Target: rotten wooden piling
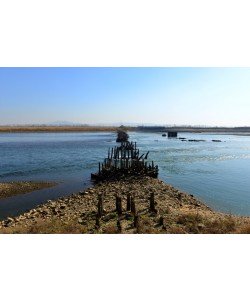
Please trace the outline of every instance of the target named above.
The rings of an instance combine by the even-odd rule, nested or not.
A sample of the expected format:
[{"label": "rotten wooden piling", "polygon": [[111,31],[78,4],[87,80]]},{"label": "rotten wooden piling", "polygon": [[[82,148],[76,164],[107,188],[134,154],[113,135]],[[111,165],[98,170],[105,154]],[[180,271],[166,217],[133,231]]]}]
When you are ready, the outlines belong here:
[{"label": "rotten wooden piling", "polygon": [[118,216],[117,223],[117,228],[119,233],[121,233],[122,229],[121,224],[121,220]]},{"label": "rotten wooden piling", "polygon": [[134,216],[134,220],[133,224],[134,226],[137,230],[138,232],[139,222],[139,218],[138,214],[135,214]]},{"label": "rotten wooden piling", "polygon": [[126,210],[129,211],[131,210],[131,196],[129,192],[127,195],[127,205]]},{"label": "rotten wooden piling", "polygon": [[164,220],[163,216],[160,216],[159,219],[159,226],[164,226]]},{"label": "rotten wooden piling", "polygon": [[152,212],[156,212],[155,203],[155,198],[154,193],[153,191],[150,195],[149,199],[150,205],[150,211]]},{"label": "rotten wooden piling", "polygon": [[131,202],[131,213],[135,215],[136,213],[136,207],[134,199],[132,197]]},{"label": "rotten wooden piling", "polygon": [[99,218],[101,218],[103,214],[103,195],[101,194],[99,195],[98,196],[98,214]]},{"label": "rotten wooden piling", "polygon": [[124,142],[118,147],[109,148],[107,158],[105,158],[103,164],[99,163],[98,173],[91,174],[91,178],[96,181],[110,180],[123,178],[127,176],[148,176],[152,177],[157,178],[158,174],[158,166],[155,166],[153,161],[152,164],[147,164],[148,152],[146,154],[140,154],[140,150],[136,148],[136,143],[130,142]]},{"label": "rotten wooden piling", "polygon": [[118,216],[122,215],[122,201],[120,197],[116,196],[116,209]]},{"label": "rotten wooden piling", "polygon": [[98,212],[96,215],[96,222],[95,226],[97,229],[100,228],[100,218]]}]

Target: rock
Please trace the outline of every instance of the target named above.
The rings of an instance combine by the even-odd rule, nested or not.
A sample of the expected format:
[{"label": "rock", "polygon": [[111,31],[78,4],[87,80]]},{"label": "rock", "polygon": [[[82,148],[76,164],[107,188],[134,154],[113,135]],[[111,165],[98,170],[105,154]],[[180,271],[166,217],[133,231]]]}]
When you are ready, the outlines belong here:
[{"label": "rock", "polygon": [[177,193],[177,198],[179,201],[182,200],[182,193]]},{"label": "rock", "polygon": [[205,226],[203,223],[199,223],[197,226],[198,229],[202,229],[206,227]]},{"label": "rock", "polygon": [[83,223],[83,219],[82,218],[78,218],[78,223],[81,224]]},{"label": "rock", "polygon": [[12,224],[15,220],[13,218],[9,217],[7,219],[2,222],[2,225],[5,227],[9,227],[11,224],[12,226]]}]

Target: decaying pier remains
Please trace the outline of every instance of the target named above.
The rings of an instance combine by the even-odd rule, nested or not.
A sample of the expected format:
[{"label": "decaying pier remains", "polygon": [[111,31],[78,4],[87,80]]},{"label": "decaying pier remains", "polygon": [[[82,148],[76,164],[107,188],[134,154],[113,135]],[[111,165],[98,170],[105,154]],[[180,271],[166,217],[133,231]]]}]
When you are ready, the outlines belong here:
[{"label": "decaying pier remains", "polygon": [[120,146],[112,148],[108,150],[108,154],[103,163],[99,163],[99,169],[97,173],[91,174],[91,178],[96,181],[100,181],[109,180],[119,179],[131,176],[148,176],[156,178],[158,177],[158,166],[152,161],[148,161],[149,152],[141,154],[137,146],[136,142],[122,142]]},{"label": "decaying pier remains", "polygon": [[126,131],[122,130],[118,130],[117,133],[117,137],[116,142],[119,143],[123,142],[127,142],[129,138],[129,136]]}]

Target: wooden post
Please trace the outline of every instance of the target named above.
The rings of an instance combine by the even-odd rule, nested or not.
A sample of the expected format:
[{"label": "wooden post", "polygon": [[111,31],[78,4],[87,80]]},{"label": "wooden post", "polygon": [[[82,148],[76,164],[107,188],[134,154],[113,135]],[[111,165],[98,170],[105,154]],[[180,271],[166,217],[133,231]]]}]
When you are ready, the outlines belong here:
[{"label": "wooden post", "polygon": [[96,228],[100,228],[100,218],[97,212],[96,217]]},{"label": "wooden post", "polygon": [[103,196],[104,195],[100,194],[98,196],[98,214],[99,218],[101,218],[103,214]]},{"label": "wooden post", "polygon": [[156,212],[155,205],[155,200],[154,193],[153,191],[150,195],[150,200],[149,198],[150,202],[150,211],[152,212]]},{"label": "wooden post", "polygon": [[133,198],[131,198],[131,210],[132,214],[136,215],[134,214],[136,214],[136,209],[135,202]]},{"label": "wooden post", "polygon": [[122,202],[120,197],[116,196],[116,210],[118,214],[118,216],[122,215]]},{"label": "wooden post", "polygon": [[164,218],[161,216],[160,215],[159,221],[159,225],[162,226],[164,225]]},{"label": "wooden post", "polygon": [[126,210],[129,211],[131,210],[131,196],[129,192],[127,195],[127,206]]},{"label": "wooden post", "polygon": [[134,217],[134,226],[138,231],[139,223],[139,218],[138,214],[135,214]]},{"label": "wooden post", "polygon": [[117,223],[117,228],[119,233],[121,233],[122,229],[121,225],[121,221],[119,217],[118,216]]}]

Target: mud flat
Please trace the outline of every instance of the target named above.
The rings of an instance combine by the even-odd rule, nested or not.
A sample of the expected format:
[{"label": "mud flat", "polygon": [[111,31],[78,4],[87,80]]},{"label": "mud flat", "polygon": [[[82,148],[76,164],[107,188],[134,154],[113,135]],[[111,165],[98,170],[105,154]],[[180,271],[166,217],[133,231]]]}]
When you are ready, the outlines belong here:
[{"label": "mud flat", "polygon": [[[214,211],[191,195],[184,193],[165,183],[157,179],[146,177],[141,179],[137,179],[131,178],[114,182],[100,183],[91,188],[68,197],[60,198],[54,201],[50,201],[15,218],[8,218],[0,223],[0,233],[103,233],[110,234],[119,233],[125,233],[129,234],[138,233],[170,233],[174,234],[191,233],[250,233],[250,217],[233,216]],[[101,216],[97,218],[99,203],[102,198],[102,205]],[[117,196],[121,200],[120,213],[117,209]],[[151,207],[152,193],[154,196],[154,208]],[[132,199],[133,205],[128,207],[128,199]]]},{"label": "mud flat", "polygon": [[22,194],[28,193],[33,191],[51,187],[56,185],[56,183],[46,182],[33,182],[27,181],[25,182],[12,182],[0,183],[0,199],[3,198],[5,198],[17,195]]}]

